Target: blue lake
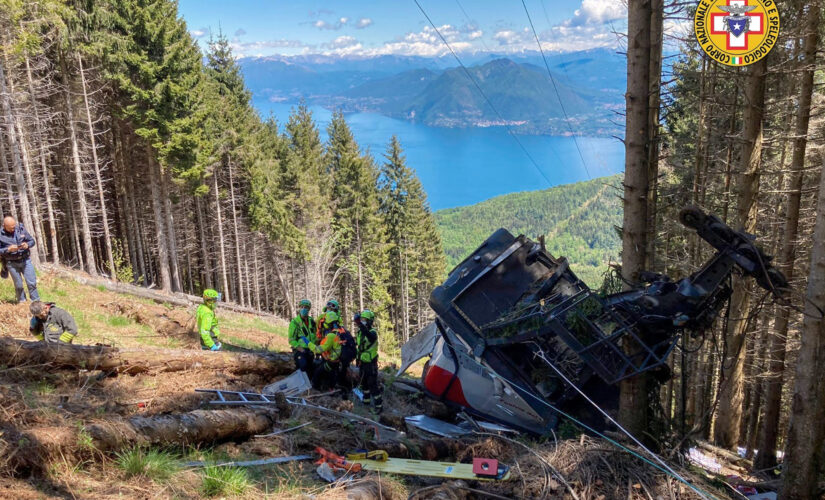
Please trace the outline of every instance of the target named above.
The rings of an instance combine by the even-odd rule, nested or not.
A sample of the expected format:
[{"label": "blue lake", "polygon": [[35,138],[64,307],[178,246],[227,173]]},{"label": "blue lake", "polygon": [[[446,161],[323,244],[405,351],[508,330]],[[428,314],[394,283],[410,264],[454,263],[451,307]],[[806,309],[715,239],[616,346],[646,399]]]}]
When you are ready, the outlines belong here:
[{"label": "blue lake", "polygon": [[[403,121],[372,113],[356,113],[345,116],[362,150],[369,151],[380,163],[392,134],[397,135],[406,155],[407,165],[415,170],[423,185],[433,210],[473,204],[496,196],[513,192],[544,189],[552,186],[586,180],[622,172],[624,164],[624,146],[618,139],[608,138],[569,137],[539,136],[517,136],[524,148],[502,127],[456,129],[433,127]],[[272,102],[257,97],[252,102],[264,118],[272,113],[282,127],[285,123],[294,104]],[[319,106],[309,106],[322,131],[322,139],[326,141],[326,128],[331,118],[331,112]],[[541,172],[536,169],[524,150],[535,160]],[[585,169],[576,147],[576,141],[585,161]]]}]

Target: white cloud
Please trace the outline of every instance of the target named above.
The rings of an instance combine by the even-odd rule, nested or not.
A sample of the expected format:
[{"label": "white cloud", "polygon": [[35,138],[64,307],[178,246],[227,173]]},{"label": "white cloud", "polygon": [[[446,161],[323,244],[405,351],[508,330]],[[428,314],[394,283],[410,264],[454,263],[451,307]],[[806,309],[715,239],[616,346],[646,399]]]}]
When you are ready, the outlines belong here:
[{"label": "white cloud", "polygon": [[469,33],[467,37],[470,40],[475,40],[480,38],[484,35],[482,30],[477,30]]},{"label": "white cloud", "polygon": [[342,17],[339,19],[339,23],[343,25],[347,24],[349,20],[350,19],[346,17]]},{"label": "white cloud", "polygon": [[[409,32],[395,40],[387,42],[378,48],[368,49],[361,52],[362,55],[389,55],[441,56],[449,52],[436,31],[431,26],[426,26],[419,32]],[[438,30],[456,52],[470,51],[473,47],[468,34],[462,32],[452,25],[446,24],[438,27]]]},{"label": "white cloud", "polygon": [[356,22],[355,27],[357,29],[363,29],[368,27],[372,25],[374,21],[370,18],[361,18]]},{"label": "white cloud", "polygon": [[626,17],[626,8],[624,4],[616,0],[582,0],[581,7],[574,12],[574,17],[565,21],[563,25],[570,26],[580,26],[588,24],[602,24],[621,19]]},{"label": "white cloud", "polygon": [[364,50],[362,45],[355,37],[344,35],[336,38],[332,41],[321,45],[322,48],[327,49],[323,52],[326,54],[349,55],[350,54],[359,54]]},{"label": "white cloud", "polygon": [[191,36],[197,39],[202,38],[208,34],[209,32],[208,28],[203,28],[194,30],[190,30],[190,32],[189,32]]},{"label": "white cloud", "polygon": [[262,51],[273,52],[269,49],[300,49],[305,52],[315,49],[315,46],[306,44],[300,40],[282,39],[247,42],[240,42],[235,39],[229,44],[234,54],[240,58],[244,57],[257,56],[262,55]]},{"label": "white cloud", "polygon": [[234,32],[234,36],[237,37],[243,36],[244,35],[248,33],[242,28],[240,28]]}]

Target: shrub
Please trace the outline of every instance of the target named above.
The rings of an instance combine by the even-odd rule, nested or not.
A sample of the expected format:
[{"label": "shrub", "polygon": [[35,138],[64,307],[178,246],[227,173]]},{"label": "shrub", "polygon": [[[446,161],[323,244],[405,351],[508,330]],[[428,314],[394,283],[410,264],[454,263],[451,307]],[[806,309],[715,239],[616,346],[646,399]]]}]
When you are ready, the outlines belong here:
[{"label": "shrub", "polygon": [[218,467],[212,466],[204,468],[203,472],[201,490],[205,496],[229,495],[240,495],[244,493],[249,486],[250,482],[248,474],[245,469],[234,467]]},{"label": "shrub", "polygon": [[118,467],[124,471],[127,477],[140,476],[155,480],[165,480],[172,476],[177,469],[178,465],[176,456],[168,452],[156,450],[146,450],[136,447],[119,453],[118,452],[116,462]]}]

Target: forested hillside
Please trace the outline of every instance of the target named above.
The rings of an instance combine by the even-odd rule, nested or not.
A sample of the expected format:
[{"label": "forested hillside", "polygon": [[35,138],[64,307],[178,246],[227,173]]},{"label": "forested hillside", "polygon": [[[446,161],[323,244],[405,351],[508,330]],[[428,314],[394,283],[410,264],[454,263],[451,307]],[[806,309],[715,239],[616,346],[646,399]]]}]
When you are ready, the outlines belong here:
[{"label": "forested hillside", "polygon": [[524,234],[532,239],[545,234],[547,248],[554,256],[566,256],[579,277],[593,287],[598,287],[609,262],[619,261],[620,239],[616,229],[621,223],[621,201],[617,195],[621,180],[619,175],[559,186],[544,190],[503,195],[471,206],[440,210],[435,215],[450,269],[468,255],[496,229],[505,228],[515,235]]},{"label": "forested hillside", "polygon": [[250,96],[226,37],[213,38],[205,55],[199,50],[172,0],[73,2],[42,0],[0,3],[0,170],[6,181],[0,185],[2,212],[16,216],[36,237],[35,257],[159,289],[199,294],[205,287],[216,287],[230,301],[289,317],[299,299],[309,296],[318,312],[328,298],[338,298],[347,314],[369,306],[382,318],[387,349],[393,345],[393,331],[403,340],[427,318],[426,295],[444,273],[443,253],[423,189],[404,158],[400,139],[388,137],[386,154],[376,159],[361,152],[341,114],[337,114],[328,128],[329,142],[323,143],[311,113],[301,105],[289,116],[261,119],[250,105]]}]

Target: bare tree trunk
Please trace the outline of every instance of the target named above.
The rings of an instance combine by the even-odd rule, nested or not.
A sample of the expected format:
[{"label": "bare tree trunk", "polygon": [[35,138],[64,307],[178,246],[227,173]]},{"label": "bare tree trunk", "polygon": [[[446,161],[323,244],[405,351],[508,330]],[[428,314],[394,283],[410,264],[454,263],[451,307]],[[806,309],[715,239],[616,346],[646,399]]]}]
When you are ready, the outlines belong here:
[{"label": "bare tree trunk", "polygon": [[92,242],[85,188],[79,150],[78,137],[75,125],[73,106],[70,96],[71,92],[70,79],[64,57],[60,57],[66,88],[64,93],[67,116],[74,169],[74,181],[77,194],[79,214],[82,233],[83,253],[86,271],[92,275],[97,275],[95,260]]},{"label": "bare tree trunk", "polygon": [[253,245],[254,275],[254,284],[255,306],[256,309],[261,310],[260,289],[259,285],[260,281],[259,261],[258,254],[258,245],[256,241],[253,241]]},{"label": "bare tree trunk", "polygon": [[649,82],[648,101],[648,158],[647,162],[649,187],[647,197],[648,237],[646,243],[646,269],[659,269],[656,265],[657,204],[658,188],[659,132],[659,117],[662,62],[663,23],[664,7],[663,0],[651,0]]},{"label": "bare tree trunk", "polygon": [[[745,279],[738,279],[734,284],[734,289],[731,299],[730,315],[726,333],[728,351],[723,366],[726,371],[720,398],[719,410],[713,439],[720,446],[731,449],[738,444],[740,423],[743,410],[744,386],[745,337],[749,324],[750,296]],[[746,96],[747,104],[745,108],[741,173],[739,181],[738,222],[748,232],[753,232],[756,222],[762,148],[763,122],[765,95],[765,76],[767,69],[767,58],[763,59],[749,67],[746,88]]]},{"label": "bare tree trunk", "polygon": [[159,168],[156,168],[153,148],[147,143],[146,148],[147,159],[149,170],[149,182],[151,190],[153,212],[154,218],[155,237],[158,250],[158,261],[160,280],[160,288],[166,292],[170,292],[172,288],[169,266],[169,253],[168,242],[165,227],[165,220],[163,212],[163,201],[159,184],[164,183],[165,179],[162,174]]},{"label": "bare tree trunk", "polygon": [[[49,170],[47,164],[48,153],[46,148],[45,135],[42,122],[36,105],[33,105],[35,124],[39,140],[40,150],[39,154],[41,167],[41,174],[43,181],[43,190],[46,203],[49,232],[49,238],[52,249],[52,262],[55,264],[59,263],[59,249],[55,218],[49,175]],[[34,88],[32,74],[28,57],[26,57],[25,62],[30,95],[34,96]],[[44,240],[40,246],[45,250],[46,244]]]},{"label": "bare tree trunk", "polygon": [[168,187],[171,183],[171,178],[167,167],[164,167],[158,164],[160,171],[160,177],[161,181],[160,185],[161,195],[165,210],[167,236],[168,240],[169,259],[171,286],[173,291],[181,291],[180,276],[178,262],[177,242],[173,211],[171,200],[168,191]]},{"label": "bare tree trunk", "polygon": [[130,185],[125,195],[130,217],[133,227],[139,273],[144,285],[148,287],[149,281],[149,275],[150,271],[147,264],[145,253],[143,232],[141,228],[141,224],[138,218],[135,199],[135,188],[133,176],[127,176],[127,181]]},{"label": "bare tree trunk", "polygon": [[[649,165],[649,109],[651,30],[652,7],[650,0],[629,0],[628,6],[627,90],[626,95],[626,134],[625,139],[626,157],[624,184],[622,242],[622,274],[627,283],[637,283],[639,273],[644,269],[647,262],[648,215]],[[623,380],[620,387],[619,422],[633,435],[642,435],[647,426],[648,396],[647,379],[643,375]]]},{"label": "bare tree trunk", "polygon": [[[11,95],[6,84],[6,78],[10,78],[5,74],[4,65],[0,65],[0,100],[2,100],[2,108],[6,123],[6,130],[8,139],[11,149],[12,164],[14,169],[14,175],[17,187],[23,223],[27,227],[33,230],[32,221],[24,173],[24,168],[21,150],[22,146],[19,142],[15,128],[15,121],[14,113],[11,102]],[[36,253],[32,253],[34,260],[36,260]]]},{"label": "bare tree trunk", "polygon": [[[363,293],[364,289],[363,270],[362,242],[362,238],[360,230],[360,217],[356,216],[356,231],[357,265],[358,291],[359,311],[364,311],[364,300]],[[357,206],[355,210],[359,210]]]},{"label": "bare tree trunk", "polygon": [[88,97],[87,85],[81,57],[80,54],[76,54],[83,92],[83,96],[88,128],[91,152],[98,193],[103,229],[104,243],[110,276],[116,280],[117,274],[112,250],[112,246],[107,209],[104,190],[97,153],[97,146]]},{"label": "bare tree trunk", "polygon": [[229,300],[229,291],[226,260],[225,241],[223,228],[223,224],[220,203],[218,184],[217,176],[217,172],[213,172],[213,177],[216,209],[217,217],[218,234],[220,253],[220,271],[223,289],[223,293],[227,295],[227,300]]},{"label": "bare tree trunk", "polygon": [[[818,479],[822,464],[823,433],[825,429],[822,424],[825,419],[825,382],[825,319],[821,316],[825,306],[825,245],[817,244],[812,247],[800,347],[796,367],[796,377],[791,398],[791,411],[786,444],[783,471],[783,485],[781,498],[795,500],[818,498]],[[822,157],[823,170],[820,174],[819,192],[813,241],[825,242],[825,156]]]},{"label": "bare tree trunk", "polygon": [[[793,278],[796,253],[796,243],[799,221],[804,166],[810,117],[818,39],[820,10],[818,1],[811,4],[807,18],[804,46],[804,71],[802,75],[796,119],[789,191],[782,242],[778,257],[780,268],[790,282]],[[769,356],[769,377],[765,390],[765,413],[754,468],[765,469],[776,465],[776,454],[781,406],[786,347],[790,312],[787,307],[778,308],[768,350]]]},{"label": "bare tree trunk", "polygon": [[229,184],[232,215],[234,236],[237,280],[237,300],[240,305],[248,305],[247,296],[243,291],[244,275],[242,271],[241,256],[240,248],[241,244],[239,234],[239,225],[237,217],[236,205],[234,187],[234,178],[231,157],[228,157]]},{"label": "bare tree trunk", "polygon": [[203,210],[202,201],[200,196],[195,196],[195,212],[199,234],[199,246],[201,257],[201,263],[204,280],[204,288],[213,288],[212,271],[211,273],[212,265],[206,248],[205,221],[203,215]]},{"label": "bare tree trunk", "polygon": [[8,165],[4,141],[0,140],[0,161],[2,161],[3,171],[4,175],[8,178],[8,182],[6,184],[6,192],[8,199],[9,209],[8,213],[13,214],[17,213],[16,203],[15,199],[13,186],[11,180],[15,176],[11,166]]}]

